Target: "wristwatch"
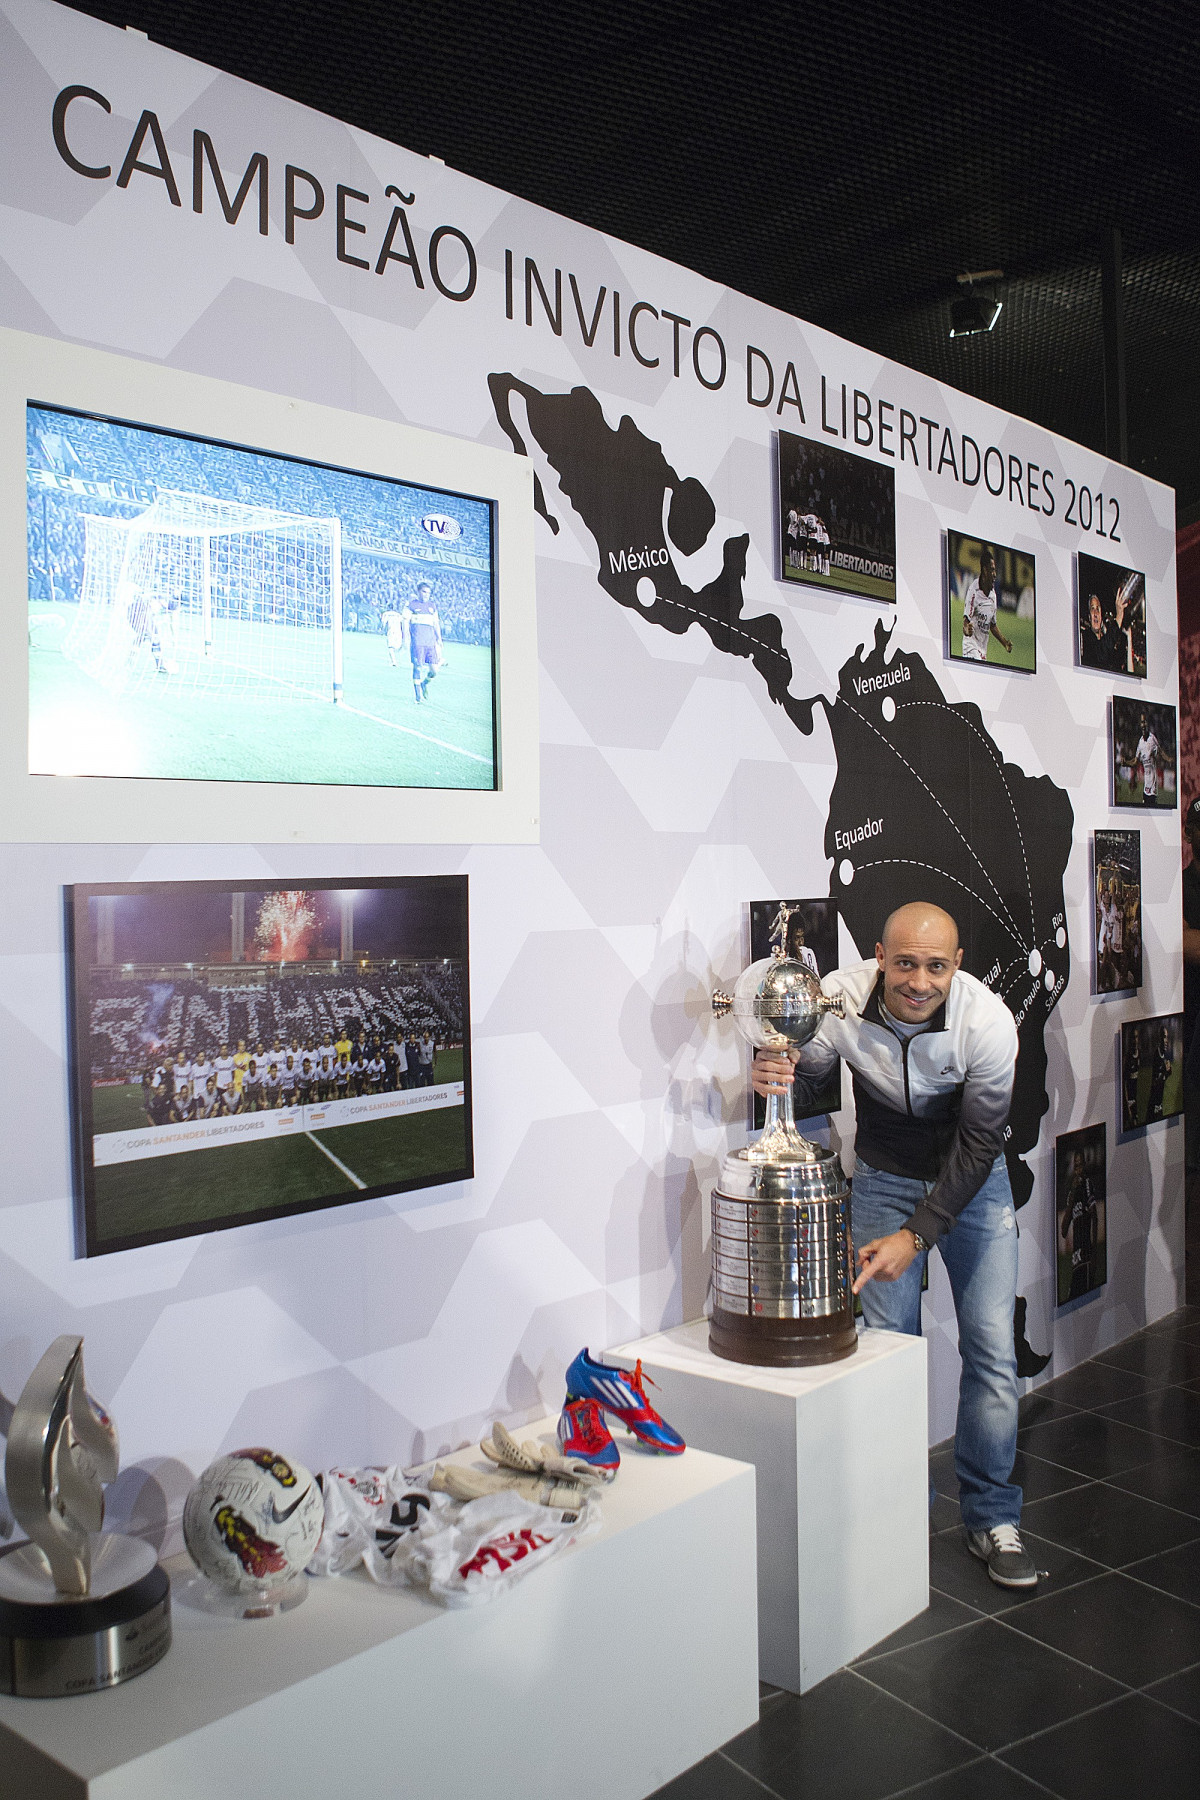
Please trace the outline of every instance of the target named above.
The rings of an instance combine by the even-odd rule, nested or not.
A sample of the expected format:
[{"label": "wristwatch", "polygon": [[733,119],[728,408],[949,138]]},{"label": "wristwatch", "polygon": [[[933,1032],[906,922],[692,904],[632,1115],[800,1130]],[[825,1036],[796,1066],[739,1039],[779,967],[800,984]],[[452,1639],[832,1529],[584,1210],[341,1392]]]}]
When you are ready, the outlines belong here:
[{"label": "wristwatch", "polygon": [[930,1247],[922,1235],[910,1226],[904,1228],[913,1237],[917,1251],[927,1253]]}]

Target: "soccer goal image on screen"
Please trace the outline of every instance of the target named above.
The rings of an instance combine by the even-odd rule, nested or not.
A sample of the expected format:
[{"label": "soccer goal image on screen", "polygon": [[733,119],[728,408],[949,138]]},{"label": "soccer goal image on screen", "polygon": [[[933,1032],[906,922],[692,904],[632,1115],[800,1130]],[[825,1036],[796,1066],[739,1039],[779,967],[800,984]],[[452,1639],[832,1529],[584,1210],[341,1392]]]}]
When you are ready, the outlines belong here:
[{"label": "soccer goal image on screen", "polygon": [[32,404],[26,408],[29,605],[29,773],[456,789],[495,789],[495,506],[491,501],[121,421]]},{"label": "soccer goal image on screen", "polygon": [[781,579],[895,604],[896,594],[895,473],[890,467],[822,442],[779,431],[778,436],[778,529]]},{"label": "soccer goal image on screen", "polygon": [[203,882],[82,886],[69,890],[76,1151],[86,1254],[92,1255],[307,1210],[464,1179],[472,1173],[466,876],[393,878],[366,883],[242,884]]},{"label": "soccer goal image on screen", "polygon": [[946,532],[947,570],[947,655],[952,659],[1029,672],[1036,671],[1036,568],[1034,555],[993,540],[976,537],[952,529]]}]

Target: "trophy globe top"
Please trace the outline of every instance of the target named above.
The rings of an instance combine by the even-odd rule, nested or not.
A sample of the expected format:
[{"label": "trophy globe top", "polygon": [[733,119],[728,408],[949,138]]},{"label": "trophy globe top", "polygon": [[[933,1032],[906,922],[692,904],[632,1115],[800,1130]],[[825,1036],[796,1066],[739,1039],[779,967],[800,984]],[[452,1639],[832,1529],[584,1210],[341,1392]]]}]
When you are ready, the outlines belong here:
[{"label": "trophy globe top", "polygon": [[717,1016],[729,1016],[742,1036],[755,1048],[800,1048],[814,1036],[826,1012],[842,1015],[842,997],[824,995],[817,977],[803,962],[773,955],[750,964],[737,979],[731,994],[715,993],[712,1005]]}]

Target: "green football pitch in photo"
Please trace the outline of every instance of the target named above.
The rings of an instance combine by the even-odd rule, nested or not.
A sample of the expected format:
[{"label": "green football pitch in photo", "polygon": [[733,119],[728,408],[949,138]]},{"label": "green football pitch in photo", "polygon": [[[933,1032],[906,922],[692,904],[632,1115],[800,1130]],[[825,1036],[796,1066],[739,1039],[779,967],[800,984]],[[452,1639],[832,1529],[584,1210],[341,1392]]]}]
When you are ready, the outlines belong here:
[{"label": "green football pitch in photo", "polygon": [[[998,611],[996,620],[997,628],[1012,642],[1013,650],[1010,656],[995,638],[989,637],[987,659],[988,664],[1030,672],[1036,667],[1036,620],[1019,616],[1016,612]],[[949,607],[949,649],[953,660],[966,660],[961,655],[963,635],[963,600],[956,595],[951,595]]]},{"label": "green football pitch in photo", "polygon": [[[98,1249],[160,1232],[173,1236],[204,1230],[210,1222],[352,1196],[355,1191],[415,1185],[464,1165],[467,1156],[465,1107],[448,1107],[276,1138],[102,1166],[95,1169],[95,1235]],[[146,1115],[138,1086],[131,1084],[93,1090],[93,1117],[95,1133],[146,1128]],[[441,1085],[462,1079],[462,1052],[450,1050],[439,1055],[434,1082]]]},{"label": "green football pitch in photo", "polygon": [[139,680],[134,693],[111,690],[62,653],[73,608],[34,602],[30,604],[30,772],[204,780],[476,789],[494,787],[491,649],[445,639],[444,661],[421,703],[415,697],[408,654],[402,651],[392,667],[383,634],[348,631],[343,636],[343,702],[339,704],[309,688],[314,657],[302,640],[318,635],[297,630],[277,631],[259,624],[226,619],[217,626],[223,669],[221,683],[201,687],[163,672]]}]

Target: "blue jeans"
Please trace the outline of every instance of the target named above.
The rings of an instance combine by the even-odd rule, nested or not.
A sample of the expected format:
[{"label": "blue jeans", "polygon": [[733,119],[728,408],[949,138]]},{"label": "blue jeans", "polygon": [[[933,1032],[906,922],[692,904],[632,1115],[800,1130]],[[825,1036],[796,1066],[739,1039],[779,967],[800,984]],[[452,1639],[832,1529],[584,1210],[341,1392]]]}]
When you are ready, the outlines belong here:
[{"label": "blue jeans", "polygon": [[[937,1245],[950,1279],[958,1322],[961,1372],[955,1442],[955,1463],[964,1525],[973,1532],[1020,1521],[1022,1489],[1010,1481],[1016,1450],[1018,1399],[1013,1317],[1017,1272],[1017,1227],[1004,1156],[998,1157],[983,1185]],[[855,1248],[902,1228],[934,1184],[876,1170],[859,1159],[852,1184],[852,1235]],[[865,1322],[871,1328],[919,1335],[921,1330],[921,1283],[926,1256],[920,1253],[898,1281],[868,1281],[860,1295]]]}]

